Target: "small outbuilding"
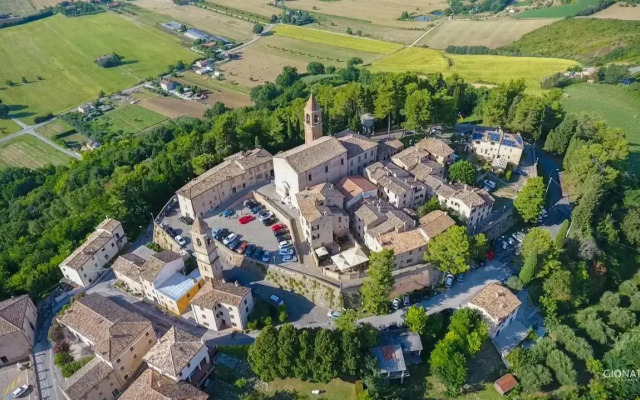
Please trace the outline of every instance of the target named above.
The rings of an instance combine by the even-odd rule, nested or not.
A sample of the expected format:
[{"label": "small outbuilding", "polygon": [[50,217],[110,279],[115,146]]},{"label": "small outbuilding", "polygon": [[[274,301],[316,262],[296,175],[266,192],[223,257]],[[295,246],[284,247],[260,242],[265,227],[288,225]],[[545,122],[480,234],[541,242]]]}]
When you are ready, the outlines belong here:
[{"label": "small outbuilding", "polygon": [[508,373],[503,376],[494,382],[494,387],[499,394],[504,395],[513,389],[517,384],[517,382],[513,374]]}]

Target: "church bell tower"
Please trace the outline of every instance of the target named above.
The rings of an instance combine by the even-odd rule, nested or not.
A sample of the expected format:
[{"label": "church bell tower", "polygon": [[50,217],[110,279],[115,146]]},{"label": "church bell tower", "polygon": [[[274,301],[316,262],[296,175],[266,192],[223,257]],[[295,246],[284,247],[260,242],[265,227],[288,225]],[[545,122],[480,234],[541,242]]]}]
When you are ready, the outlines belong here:
[{"label": "church bell tower", "polygon": [[305,143],[307,144],[323,136],[322,119],[322,109],[318,107],[318,105],[312,93],[307,102],[304,109],[304,119]]},{"label": "church bell tower", "polygon": [[198,267],[203,278],[214,279],[222,279],[222,265],[217,252],[217,246],[213,238],[210,230],[206,222],[199,216],[197,216],[192,229],[192,235],[193,247]]}]

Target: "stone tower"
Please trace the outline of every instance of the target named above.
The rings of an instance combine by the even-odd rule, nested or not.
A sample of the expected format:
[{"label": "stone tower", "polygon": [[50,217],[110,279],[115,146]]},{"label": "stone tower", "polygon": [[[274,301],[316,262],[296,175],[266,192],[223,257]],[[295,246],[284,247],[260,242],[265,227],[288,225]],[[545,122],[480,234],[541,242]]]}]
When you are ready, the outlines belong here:
[{"label": "stone tower", "polygon": [[309,143],[323,136],[322,119],[322,109],[318,107],[318,105],[312,93],[305,106],[304,111],[304,115],[305,143]]},{"label": "stone tower", "polygon": [[222,279],[222,265],[217,252],[217,246],[212,237],[211,232],[206,222],[201,217],[197,216],[192,229],[192,237],[194,252],[199,270],[203,278],[218,279]]}]

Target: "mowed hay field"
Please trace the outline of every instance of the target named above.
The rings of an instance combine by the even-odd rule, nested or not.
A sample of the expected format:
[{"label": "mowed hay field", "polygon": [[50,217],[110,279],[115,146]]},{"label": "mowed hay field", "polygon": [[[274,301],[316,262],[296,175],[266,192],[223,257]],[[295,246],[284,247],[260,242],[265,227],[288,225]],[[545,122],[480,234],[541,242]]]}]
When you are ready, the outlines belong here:
[{"label": "mowed hay field", "polygon": [[22,129],[18,124],[9,119],[0,119],[0,138],[19,131]]},{"label": "mowed hay field", "polygon": [[579,113],[584,112],[595,115],[602,119],[610,126],[624,130],[630,143],[630,158],[629,167],[635,174],[640,176],[640,95],[622,86],[584,83],[570,86],[564,89],[565,95],[562,100],[562,104],[567,112]]},{"label": "mowed hay field", "polygon": [[118,108],[99,117],[95,122],[98,125],[106,126],[110,131],[115,132],[122,131],[125,133],[135,133],[153,126],[167,120],[167,117],[145,108],[137,105],[125,105]]},{"label": "mowed hay field", "polygon": [[68,162],[71,158],[67,155],[57,150],[31,135],[27,134],[23,134],[8,141],[0,143],[0,168],[5,168],[13,166],[35,169],[49,164],[58,165]]},{"label": "mowed hay field", "polygon": [[29,0],[0,0],[0,14],[11,14],[17,16],[24,16],[28,15],[33,14],[38,10],[33,6]]},{"label": "mowed hay field", "polygon": [[435,23],[396,21],[402,24],[401,27],[371,23],[367,21],[331,16],[322,15],[317,17],[315,22],[304,27],[318,29],[343,34],[350,28],[353,32],[361,31],[363,37],[405,44],[411,44],[421,36],[426,31],[435,25]]},{"label": "mowed hay field", "polygon": [[[189,62],[197,58],[196,54],[179,45],[178,39],[155,28],[133,23],[127,19],[111,13],[102,13],[97,15],[69,18],[59,15],[22,25],[0,30],[0,85],[9,80],[16,82],[14,87],[2,87],[1,96],[4,103],[25,108],[11,115],[31,123],[36,115],[62,112],[97,96],[101,89],[108,93],[123,89],[166,70],[167,66],[181,60]],[[124,57],[124,65],[106,69],[98,67],[94,62],[95,57],[116,51]],[[29,83],[21,83],[21,77],[25,77]],[[43,79],[37,81],[37,75]]]},{"label": "mowed hay field", "polygon": [[371,39],[357,37],[357,36],[344,35],[290,25],[280,25],[273,29],[277,35],[306,41],[319,44],[365,52],[381,54],[390,54],[402,48],[402,45],[394,43]]},{"label": "mowed hay field", "polygon": [[410,71],[427,74],[440,72],[446,76],[456,73],[471,83],[488,83],[497,84],[507,82],[513,79],[524,79],[529,92],[541,92],[539,83],[542,78],[556,72],[565,71],[568,67],[578,64],[574,61],[563,59],[482,55],[444,55],[441,51],[414,47],[405,49],[384,58],[373,64],[371,70],[375,72],[401,72]]},{"label": "mowed hay field", "polygon": [[640,6],[630,7],[632,6],[623,7],[620,3],[617,3],[588,17],[592,18],[615,19],[626,20],[640,20]]},{"label": "mowed hay field", "polygon": [[252,23],[193,6],[181,6],[177,5],[170,0],[137,0],[134,4],[150,11],[161,14],[176,21],[210,33],[224,36],[237,41],[247,41],[253,37],[252,31],[253,27]]},{"label": "mowed hay field", "polygon": [[491,48],[497,48],[511,43],[519,39],[524,35],[541,27],[552,23],[556,21],[555,19],[544,19],[516,20],[508,18],[479,21],[463,20],[457,20],[445,21],[422,38],[418,44],[427,46],[431,48],[444,49],[448,46],[485,46]]},{"label": "mowed hay field", "polygon": [[159,96],[142,100],[138,104],[143,107],[154,112],[165,116],[172,119],[184,116],[197,118],[201,118],[209,105],[198,102],[180,99],[172,97],[167,97]]}]

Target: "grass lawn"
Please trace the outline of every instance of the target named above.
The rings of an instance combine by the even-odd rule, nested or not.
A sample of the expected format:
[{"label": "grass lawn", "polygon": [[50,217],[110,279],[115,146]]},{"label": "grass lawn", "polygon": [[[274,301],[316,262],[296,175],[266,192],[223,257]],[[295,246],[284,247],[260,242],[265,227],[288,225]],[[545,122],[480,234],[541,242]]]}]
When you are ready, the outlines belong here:
[{"label": "grass lawn", "polygon": [[280,390],[298,391],[301,394],[306,396],[310,395],[312,390],[319,389],[326,391],[318,398],[328,400],[356,400],[354,386],[352,383],[346,382],[339,379],[335,379],[326,384],[320,383],[315,383],[304,381],[297,379],[288,378],[283,380],[279,379],[268,383],[267,393],[274,393]]},{"label": "grass lawn", "polygon": [[63,121],[57,119],[49,123],[38,128],[37,129],[37,133],[48,138],[55,138],[56,136],[69,133],[75,129]]},{"label": "grass lawn", "polygon": [[[179,39],[147,25],[134,23],[126,18],[109,12],[95,15],[69,18],[59,15],[22,25],[0,30],[0,83],[3,87],[0,94],[4,103],[14,106],[13,117],[23,118],[27,123],[32,123],[34,117],[48,112],[59,113],[97,96],[100,90],[110,93],[133,85],[149,77],[165,71],[168,65],[180,60],[187,62],[197,58],[195,54],[180,45]],[[103,70],[94,63],[94,58],[114,51],[124,57],[124,65]],[[10,87],[4,84],[8,79],[15,83]],[[29,83],[22,83],[23,76]]]},{"label": "grass lawn", "polygon": [[536,93],[541,91],[539,83],[542,78],[556,72],[565,71],[568,67],[578,64],[574,61],[562,59],[484,55],[445,55],[441,51],[414,47],[404,49],[388,56],[373,64],[372,71],[404,72],[409,71],[427,74],[440,72],[446,76],[457,73],[467,81],[473,83],[505,83],[513,79],[524,79],[529,92]]},{"label": "grass lawn", "polygon": [[35,169],[50,164],[59,165],[67,162],[72,158],[67,155],[55,149],[31,135],[24,134],[6,142],[0,143],[0,168],[5,168],[13,166]]},{"label": "grass lawn", "polygon": [[399,44],[354,36],[333,33],[290,25],[278,25],[274,30],[276,34],[281,36],[304,40],[310,42],[338,47],[365,52],[381,54],[389,54],[399,50],[404,46]]},{"label": "grass lawn", "polygon": [[597,4],[600,0],[578,0],[572,4],[568,4],[537,9],[526,10],[517,14],[516,13],[516,18],[522,19],[523,18],[562,18],[574,16],[579,12],[589,7]]},{"label": "grass lawn", "polygon": [[577,113],[584,112],[596,115],[601,118],[610,126],[624,130],[630,143],[630,157],[629,168],[635,175],[640,175],[640,94],[634,93],[626,87],[614,85],[583,83],[567,87],[564,91],[565,95],[562,101],[562,105],[569,112]]},{"label": "grass lawn", "polygon": [[18,124],[9,119],[0,119],[0,138],[19,131],[22,129]]},{"label": "grass lawn", "polygon": [[136,133],[157,124],[167,120],[167,117],[137,105],[125,105],[103,115],[98,118],[93,124],[104,127],[108,130],[115,133],[121,130],[124,133]]}]

